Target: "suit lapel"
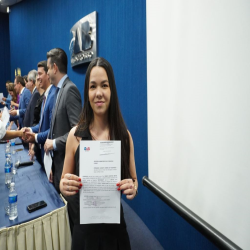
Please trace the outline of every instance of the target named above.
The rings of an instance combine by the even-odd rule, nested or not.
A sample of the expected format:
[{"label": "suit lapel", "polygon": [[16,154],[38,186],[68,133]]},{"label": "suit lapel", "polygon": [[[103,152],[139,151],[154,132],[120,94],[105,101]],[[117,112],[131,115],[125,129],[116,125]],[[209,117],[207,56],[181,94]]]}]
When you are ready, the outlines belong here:
[{"label": "suit lapel", "polygon": [[[28,115],[29,116],[30,115],[30,111],[29,111],[33,102],[33,99],[35,94],[37,90],[38,89],[35,89],[31,96],[31,97],[27,106],[26,109],[27,112],[25,112],[23,119],[24,122],[26,116]],[[28,120],[29,122],[29,119]]]},{"label": "suit lapel", "polygon": [[33,99],[35,94],[37,90],[36,88],[35,90],[32,94],[28,105],[27,107],[31,105],[32,105]]},{"label": "suit lapel", "polygon": [[20,95],[19,103],[20,105],[19,109],[23,109],[23,101],[24,89],[23,91]]},{"label": "suit lapel", "polygon": [[53,115],[52,121],[51,124],[50,133],[52,134],[53,129],[55,121],[56,115],[58,109],[59,103],[60,105],[60,100],[64,90],[65,85],[66,85],[69,80],[69,78],[67,77],[62,85],[61,89],[59,91],[57,99],[54,110]]},{"label": "suit lapel", "polygon": [[[42,117],[40,117],[41,122],[40,123],[40,128],[42,125],[44,115],[44,111],[46,108],[49,102],[48,102],[50,94],[52,90],[52,86],[51,86],[48,94],[46,100],[44,108],[43,108],[43,104],[44,100],[42,103],[42,106],[40,115],[42,115]],[[42,109],[43,109],[43,113],[42,114]]]}]

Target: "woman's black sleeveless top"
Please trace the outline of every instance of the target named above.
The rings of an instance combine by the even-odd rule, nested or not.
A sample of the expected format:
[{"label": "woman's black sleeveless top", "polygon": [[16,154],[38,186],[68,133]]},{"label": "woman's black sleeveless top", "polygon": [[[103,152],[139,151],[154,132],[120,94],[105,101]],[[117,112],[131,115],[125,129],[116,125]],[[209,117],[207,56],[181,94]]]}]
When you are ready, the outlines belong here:
[{"label": "woman's black sleeveless top", "polygon": [[[72,249],[97,250],[126,250],[131,249],[128,234],[126,228],[126,224],[124,218],[122,204],[120,211],[120,224],[80,224],[79,201],[79,193],[75,195],[67,198],[68,204],[68,210],[71,228],[72,234]],[[88,129],[80,131],[76,131],[75,136],[80,137],[84,140],[92,140],[91,134]],[[75,154],[75,167],[76,175],[79,176],[79,145]]]}]

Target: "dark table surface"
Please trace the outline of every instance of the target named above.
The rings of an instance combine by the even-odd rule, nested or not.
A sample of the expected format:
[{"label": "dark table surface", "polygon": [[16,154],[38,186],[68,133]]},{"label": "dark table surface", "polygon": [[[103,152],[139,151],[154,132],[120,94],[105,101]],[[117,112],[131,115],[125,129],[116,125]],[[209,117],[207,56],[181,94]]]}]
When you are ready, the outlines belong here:
[{"label": "dark table surface", "polygon": [[[49,182],[46,174],[42,166],[35,160],[33,165],[20,168],[17,169],[17,173],[15,176],[15,183],[16,190],[18,197],[18,216],[15,220],[11,221],[9,220],[8,215],[5,214],[4,205],[4,201],[8,199],[9,190],[5,184],[5,178],[4,167],[6,158],[5,157],[5,152],[6,144],[0,144],[0,166],[2,174],[0,174],[0,228],[8,227],[23,223],[34,219],[44,215],[52,211],[65,205],[62,200],[60,196],[55,189],[53,185]],[[28,212],[27,205],[43,200],[47,203],[47,207],[41,209],[31,213]],[[21,162],[30,161],[30,157],[28,155],[28,150],[24,149],[22,145],[16,145],[15,148],[17,149],[21,148],[24,150],[17,153],[21,156]],[[14,164],[15,158],[12,154],[12,160]],[[16,140],[20,142],[19,138]]]}]

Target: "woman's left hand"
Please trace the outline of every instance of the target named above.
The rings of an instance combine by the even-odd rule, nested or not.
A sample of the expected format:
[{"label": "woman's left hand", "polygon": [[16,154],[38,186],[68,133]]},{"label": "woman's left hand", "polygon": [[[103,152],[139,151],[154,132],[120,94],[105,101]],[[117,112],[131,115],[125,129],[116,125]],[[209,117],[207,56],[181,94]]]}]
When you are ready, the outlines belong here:
[{"label": "woman's left hand", "polygon": [[122,180],[116,184],[118,188],[117,190],[119,191],[121,190],[123,194],[125,194],[127,199],[131,200],[136,196],[137,188],[137,186],[136,188],[132,179],[125,179],[123,180]]},{"label": "woman's left hand", "polygon": [[78,178],[80,177],[73,174],[67,173],[67,175],[66,173],[62,179],[61,178],[60,185],[60,189],[61,193],[65,196],[69,196],[74,195],[77,193],[78,193],[82,186],[81,179],[82,178]]}]

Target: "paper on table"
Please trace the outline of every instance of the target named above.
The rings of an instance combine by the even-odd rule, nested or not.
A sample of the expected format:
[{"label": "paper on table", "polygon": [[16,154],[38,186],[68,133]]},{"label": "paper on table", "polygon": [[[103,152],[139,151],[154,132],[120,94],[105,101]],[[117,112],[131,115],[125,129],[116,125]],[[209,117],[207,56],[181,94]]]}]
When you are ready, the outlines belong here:
[{"label": "paper on table", "polygon": [[3,102],[2,97],[3,99],[3,93],[0,93],[0,102]]},{"label": "paper on table", "polygon": [[120,193],[117,189],[116,183],[121,180],[121,141],[81,141],[79,150],[80,154],[79,174],[83,184],[80,193],[80,224],[109,223],[120,223],[120,201],[121,197]]},{"label": "paper on table", "polygon": [[48,180],[50,175],[52,164],[52,158],[50,153],[46,154],[45,152],[44,155],[44,162],[45,170],[48,178]]},{"label": "paper on table", "polygon": [[2,117],[1,118],[5,126],[6,126],[9,121],[10,115],[9,116],[9,111],[7,107],[4,107],[2,114]]}]

